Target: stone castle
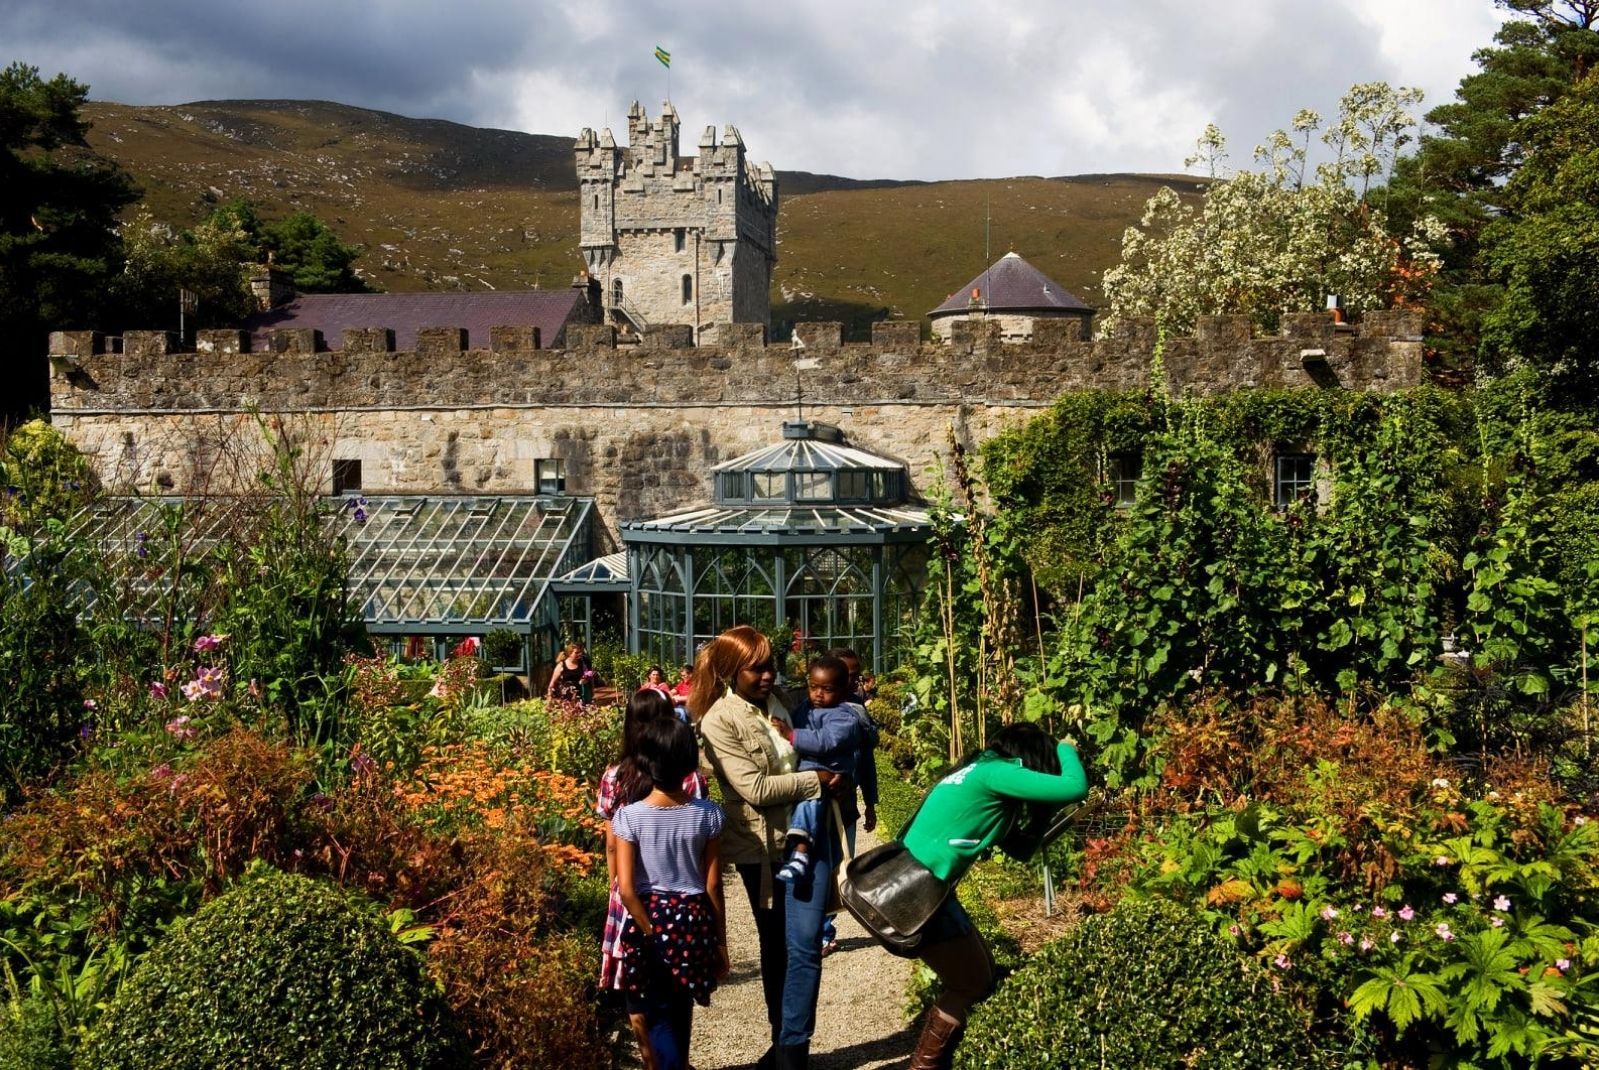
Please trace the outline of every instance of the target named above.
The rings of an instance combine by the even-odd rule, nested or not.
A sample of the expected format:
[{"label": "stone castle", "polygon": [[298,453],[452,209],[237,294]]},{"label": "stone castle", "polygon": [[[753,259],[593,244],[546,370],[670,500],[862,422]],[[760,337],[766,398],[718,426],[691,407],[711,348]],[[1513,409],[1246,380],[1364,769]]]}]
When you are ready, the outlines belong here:
[{"label": "stone castle", "polygon": [[[327,461],[326,489],[372,493],[519,494],[550,491],[594,497],[604,525],[672,511],[705,498],[710,465],[768,444],[800,405],[806,417],[838,425],[861,447],[903,460],[923,486],[939,463],[950,427],[973,443],[1033,414],[1067,390],[1145,387],[1156,342],[1152,323],[1127,322],[1109,337],[1089,338],[1086,308],[1059,319],[1040,315],[1024,331],[974,302],[924,342],[919,321],[877,323],[870,342],[844,343],[839,323],[799,323],[790,342],[769,345],[767,300],[775,251],[777,190],[770,166],[751,167],[736,130],[706,131],[696,158],[678,157],[678,118],[669,105],[656,123],[635,105],[629,114],[629,148],[586,129],[574,146],[583,202],[581,238],[585,292],[601,291],[600,307],[564,324],[558,335],[513,323],[469,331],[459,322],[411,329],[411,348],[396,352],[394,323],[342,327],[335,339],[313,329],[199,331],[190,345],[165,332],[55,333],[50,348],[53,421],[90,459],[110,490],[169,495],[217,489],[218,444],[254,426],[255,413],[295,418]],[[1403,311],[1367,315],[1357,327],[1315,313],[1286,317],[1280,335],[1254,338],[1244,318],[1204,319],[1192,337],[1167,339],[1163,358],[1172,389],[1204,393],[1272,386],[1389,390],[1422,381],[1421,316]]]},{"label": "stone castle", "polygon": [[608,318],[625,331],[640,333],[653,326],[675,324],[691,326],[697,340],[707,325],[732,322],[770,325],[768,296],[776,257],[777,184],[770,164],[750,165],[738,130],[728,124],[719,145],[714,127],[705,128],[697,157],[679,156],[680,121],[675,109],[667,102],[658,121],[652,122],[636,101],[628,112],[629,145],[619,149],[610,131],[583,129],[575,145],[581,209],[580,244],[588,275],[598,282]]}]

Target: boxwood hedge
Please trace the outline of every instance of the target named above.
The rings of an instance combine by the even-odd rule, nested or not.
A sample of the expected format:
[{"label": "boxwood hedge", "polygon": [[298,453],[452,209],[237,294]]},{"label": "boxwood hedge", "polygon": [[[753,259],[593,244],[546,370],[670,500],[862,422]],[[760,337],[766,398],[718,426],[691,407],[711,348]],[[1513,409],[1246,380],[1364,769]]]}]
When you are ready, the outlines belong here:
[{"label": "boxwood hedge", "polygon": [[956,1070],[1004,1066],[1008,1070],[1069,1070],[1075,1068],[1137,1070],[1299,1070],[1327,1064],[1309,1032],[1307,1019],[1259,968],[1246,961],[1200,917],[1168,901],[1126,900],[1112,912],[1083,920],[1064,937],[1044,947],[974,1011],[956,1057]]},{"label": "boxwood hedge", "polygon": [[156,1070],[160,1068],[283,1070],[360,1067],[375,1070],[442,1070],[464,1065],[459,1041],[435,984],[426,975],[422,958],[394,937],[370,905],[333,886],[296,875],[267,871],[246,880],[210,902],[152,949],[121,988],[78,1054],[78,1070]]}]

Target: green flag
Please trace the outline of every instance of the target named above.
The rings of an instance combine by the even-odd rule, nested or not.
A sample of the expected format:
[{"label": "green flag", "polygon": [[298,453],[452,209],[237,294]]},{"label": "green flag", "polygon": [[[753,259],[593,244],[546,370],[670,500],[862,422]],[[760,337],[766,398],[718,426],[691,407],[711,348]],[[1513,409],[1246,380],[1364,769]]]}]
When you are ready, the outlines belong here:
[{"label": "green flag", "polygon": [[669,69],[671,64],[670,61],[670,53],[662,47],[657,46],[654,52],[655,58],[665,67]]}]

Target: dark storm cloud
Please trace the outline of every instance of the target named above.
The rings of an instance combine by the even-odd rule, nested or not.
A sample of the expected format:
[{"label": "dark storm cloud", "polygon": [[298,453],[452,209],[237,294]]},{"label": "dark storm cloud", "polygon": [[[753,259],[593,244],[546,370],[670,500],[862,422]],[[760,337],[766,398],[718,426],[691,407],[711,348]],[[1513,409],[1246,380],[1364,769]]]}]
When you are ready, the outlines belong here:
[{"label": "dark storm cloud", "polygon": [[1331,115],[1341,92],[1354,82],[1380,79],[1426,87],[1433,101],[1446,97],[1496,23],[1490,0],[1412,0],[1402,7],[1382,0],[1241,0],[1205,5],[1175,0],[1057,2],[874,4],[869,0],[703,3],[655,0],[522,3],[401,0],[363,4],[293,0],[272,5],[171,0],[143,4],[97,0],[11,0],[0,12],[0,54],[89,81],[94,97],[133,103],[170,103],[226,97],[321,98],[416,115],[565,135],[605,121],[620,129],[628,100],[638,96],[655,110],[666,89],[666,74],[650,56],[657,42],[673,51],[672,92],[692,144],[704,124],[736,122],[755,155],[787,167],[867,176],[954,177],[1176,169],[1205,122],[1217,121],[1230,136],[1233,162],[1247,164],[1251,147],[1303,106]]}]

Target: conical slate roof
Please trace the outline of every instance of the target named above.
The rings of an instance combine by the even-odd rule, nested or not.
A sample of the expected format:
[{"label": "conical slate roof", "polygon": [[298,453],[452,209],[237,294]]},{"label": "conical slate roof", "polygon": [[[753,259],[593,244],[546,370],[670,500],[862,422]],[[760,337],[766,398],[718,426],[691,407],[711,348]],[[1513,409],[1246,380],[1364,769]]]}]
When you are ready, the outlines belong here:
[{"label": "conical slate roof", "polygon": [[967,312],[973,308],[973,290],[978,291],[976,307],[991,312],[1092,312],[1090,306],[1052,280],[1013,251],[1009,252],[957,291],[947,300],[931,312],[932,316]]}]

